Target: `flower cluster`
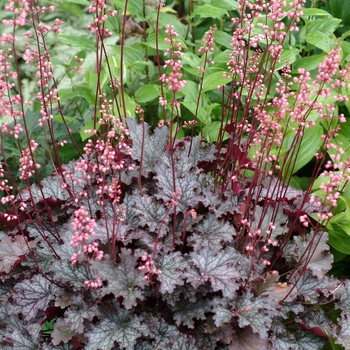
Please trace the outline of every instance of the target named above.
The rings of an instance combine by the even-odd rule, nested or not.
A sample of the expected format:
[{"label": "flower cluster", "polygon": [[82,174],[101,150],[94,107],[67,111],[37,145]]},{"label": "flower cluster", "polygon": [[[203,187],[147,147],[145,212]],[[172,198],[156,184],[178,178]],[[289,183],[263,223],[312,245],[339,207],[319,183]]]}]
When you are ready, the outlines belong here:
[{"label": "flower cluster", "polygon": [[[81,247],[81,250],[71,256],[70,260],[73,266],[74,265],[87,259],[88,260],[94,259],[101,260],[103,259],[104,253],[102,250],[99,250],[99,244],[96,242],[88,243],[91,237],[95,235],[94,229],[96,225],[95,220],[90,218],[88,211],[83,207],[79,209],[74,212],[74,221],[72,222],[72,226],[74,230],[74,235],[70,243],[74,248]],[[85,285],[94,288],[101,287],[102,285],[101,279],[97,279],[96,281],[89,280],[85,281]]]},{"label": "flower cluster", "polygon": [[[205,45],[200,47],[197,52],[204,53],[214,52],[214,44],[215,42],[214,35],[217,28],[215,24],[214,26],[210,27],[210,30],[205,33],[205,36],[203,40],[202,40]],[[212,63],[214,63],[213,61]]]},{"label": "flower cluster", "polygon": [[[167,24],[165,33],[168,35],[168,38],[163,39],[172,47],[165,51],[164,56],[172,56],[173,58],[165,61],[164,69],[171,68],[171,72],[168,74],[164,74],[160,77],[160,81],[168,83],[168,89],[175,93],[181,91],[182,87],[186,86],[187,82],[181,79],[183,75],[181,72],[182,67],[182,63],[180,59],[183,55],[181,46],[181,42],[176,44],[175,39],[180,35],[174,31],[174,26],[168,25]],[[167,102],[162,96],[159,101],[159,102],[163,107]],[[173,103],[177,106],[180,104],[176,101],[174,99]]]},{"label": "flower cluster", "polygon": [[21,174],[19,178],[22,180],[26,180],[30,178],[35,172],[35,169],[39,169],[41,167],[40,164],[34,162],[34,159],[33,154],[39,145],[35,141],[31,140],[30,143],[29,147],[22,151],[22,158],[20,158],[21,167],[20,168]]},{"label": "flower cluster", "polygon": [[154,261],[149,257],[147,253],[144,253],[141,258],[142,261],[144,265],[138,267],[138,269],[146,272],[146,274],[144,278],[144,280],[150,280],[153,275],[159,275],[161,274],[161,270],[154,267]]},{"label": "flower cluster", "polygon": [[106,2],[105,0],[93,0],[89,7],[89,12],[95,14],[94,22],[89,23],[87,27],[90,29],[91,33],[95,33],[97,35],[101,38],[106,37],[110,37],[113,33],[105,27],[105,22],[107,21],[108,17],[112,17],[116,15],[118,11],[114,10],[107,9]]},{"label": "flower cluster", "polygon": [[[76,248],[80,245],[87,248],[89,248],[85,244],[91,236],[95,235],[94,231],[94,227],[96,226],[95,220],[90,218],[87,210],[83,206],[81,208],[75,211],[74,216],[75,218],[72,224],[74,231],[75,229],[74,236],[70,242],[73,247]],[[74,260],[76,264],[77,259],[74,259]],[[84,247],[84,252],[86,251]],[[82,254],[80,252],[78,255]]]},{"label": "flower cluster", "polygon": [[[76,167],[78,171],[83,171],[85,177],[89,180],[93,178],[98,182],[98,188],[96,192],[100,197],[99,204],[103,205],[103,196],[105,195],[110,198],[116,203],[119,201],[120,189],[120,184],[114,177],[111,181],[107,180],[110,174],[116,172],[120,173],[121,171],[126,169],[131,172],[135,167],[131,159],[132,150],[128,144],[127,139],[129,132],[120,120],[113,115],[111,109],[112,100],[107,100],[105,94],[100,96],[101,100],[100,111],[101,115],[98,121],[100,128],[104,130],[104,134],[99,135],[102,136],[94,142],[90,138],[84,148],[85,153],[85,157],[78,162]],[[98,130],[85,130],[86,133],[97,135]],[[94,162],[97,158],[98,162]],[[80,193],[84,196],[86,194]],[[97,176],[96,180],[94,176]]]}]

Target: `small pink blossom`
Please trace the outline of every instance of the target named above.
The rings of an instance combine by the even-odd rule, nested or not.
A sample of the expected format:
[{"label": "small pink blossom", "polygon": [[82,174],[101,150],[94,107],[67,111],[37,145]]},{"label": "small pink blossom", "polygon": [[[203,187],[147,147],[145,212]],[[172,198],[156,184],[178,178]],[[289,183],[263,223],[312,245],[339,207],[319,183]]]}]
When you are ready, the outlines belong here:
[{"label": "small pink blossom", "polygon": [[159,99],[159,103],[163,108],[168,102],[168,101],[162,97],[160,97]]},{"label": "small pink blossom", "polygon": [[18,177],[22,180],[26,180],[28,179],[35,173],[35,169],[39,169],[41,167],[40,164],[34,162],[33,158],[33,154],[39,145],[35,141],[31,140],[30,143],[29,147],[24,150],[22,150],[22,156],[19,161],[20,161],[21,166],[19,170],[21,171],[21,175]]},{"label": "small pink blossom", "polygon": [[150,280],[153,275],[159,275],[161,274],[161,270],[160,270],[155,267],[154,266],[154,261],[149,257],[147,253],[144,253],[141,258],[141,260],[143,263],[143,265],[138,267],[138,270],[143,271],[147,272],[146,273],[143,279],[146,280]]}]

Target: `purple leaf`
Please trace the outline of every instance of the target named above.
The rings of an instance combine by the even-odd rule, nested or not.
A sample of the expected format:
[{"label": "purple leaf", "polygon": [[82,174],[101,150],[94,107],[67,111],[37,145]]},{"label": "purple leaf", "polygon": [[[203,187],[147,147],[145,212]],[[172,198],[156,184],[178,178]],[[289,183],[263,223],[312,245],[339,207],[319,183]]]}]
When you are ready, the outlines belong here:
[{"label": "purple leaf", "polygon": [[185,144],[185,153],[189,158],[193,166],[197,166],[199,162],[211,162],[215,160],[216,159],[215,154],[216,150],[214,146],[212,145],[202,146],[202,138],[199,136],[194,136],[191,141],[186,141]]},{"label": "purple leaf", "polygon": [[28,330],[22,329],[22,330],[17,328],[16,330],[15,328],[11,334],[11,339],[13,344],[13,348],[12,346],[11,349],[22,350],[37,349],[38,343],[38,339],[36,339],[34,335],[34,338],[31,333],[28,332]]},{"label": "purple leaf", "polygon": [[34,248],[38,243],[35,241],[27,241],[24,236],[16,236],[13,238],[5,235],[1,237],[0,248],[0,271],[8,273],[16,263],[20,263],[24,256],[28,254],[30,248]]},{"label": "purple leaf", "polygon": [[129,241],[128,232],[130,230],[131,226],[123,221],[118,221],[118,219],[113,218],[109,218],[103,219],[98,220],[94,229],[95,235],[91,236],[87,243],[91,243],[99,239],[103,244],[108,244],[108,237],[111,241],[113,234],[114,234],[117,241],[123,241],[126,245]]},{"label": "purple leaf", "polygon": [[213,319],[216,327],[220,328],[223,324],[227,323],[231,323],[233,316],[233,314],[229,299],[225,298],[216,298],[211,301],[212,309],[212,310],[214,314]]},{"label": "purple leaf", "polygon": [[336,297],[339,301],[336,304],[337,309],[341,309],[343,314],[349,314],[350,316],[350,282],[349,280],[345,280],[341,286],[340,284],[338,289],[337,287],[334,293]]},{"label": "purple leaf", "polygon": [[262,295],[268,295],[269,297],[277,302],[284,301],[291,301],[295,299],[297,292],[295,288],[292,287],[294,286],[285,282],[282,283],[280,282],[276,283],[275,283],[265,291]]},{"label": "purple leaf", "polygon": [[234,300],[232,309],[234,313],[235,317],[238,317],[238,323],[240,328],[243,328],[247,326],[251,327],[253,332],[259,335],[261,339],[267,339],[269,331],[271,327],[273,317],[277,315],[276,303],[267,296],[260,296],[256,297],[249,291],[248,291],[235,300]]},{"label": "purple leaf", "polygon": [[338,319],[338,324],[340,325],[341,329],[341,330],[338,334],[335,342],[340,345],[344,346],[345,350],[350,348],[350,319],[349,315],[341,315],[341,319]]},{"label": "purple leaf", "polygon": [[18,314],[22,313],[24,319],[28,320],[33,319],[36,315],[38,311],[42,310],[42,311],[46,310],[49,305],[50,301],[55,298],[55,294],[58,290],[58,288],[46,279],[40,275],[34,275],[30,280],[26,280],[20,283],[17,283],[15,287],[15,293],[13,293],[13,299],[15,304],[10,307],[11,312]]},{"label": "purple leaf", "polygon": [[[174,199],[174,193],[179,190],[178,209],[180,211],[184,211],[190,208],[196,207],[200,198],[197,195],[199,184],[197,180],[199,170],[194,170],[192,164],[185,153],[180,150],[175,150],[177,151],[172,158],[168,153],[163,153],[160,158],[155,167],[157,184],[159,191],[156,195],[156,197],[162,199],[166,203],[167,203]],[[173,172],[173,166],[174,168],[174,175]],[[175,191],[174,190],[174,183],[175,185]]]},{"label": "purple leaf", "polygon": [[[77,252],[74,247],[68,241],[63,244],[55,244],[54,248],[58,255],[60,256],[61,260],[54,260],[51,266],[51,271],[54,272],[55,279],[64,283],[67,283],[76,290],[80,290],[85,286],[84,282],[90,279],[90,275],[87,267],[82,264],[78,264],[72,265],[70,259],[72,255]],[[62,238],[66,233],[69,237],[70,229],[62,232]]]},{"label": "purple leaf", "polygon": [[116,305],[114,309],[110,309],[109,313],[103,313],[103,317],[100,323],[92,326],[92,330],[85,333],[89,340],[84,350],[109,350],[114,349],[117,342],[121,349],[133,350],[137,339],[144,335],[148,335],[149,331],[148,327],[142,322],[143,318],[133,314],[129,311],[122,308]]},{"label": "purple leaf", "polygon": [[233,335],[233,341],[228,347],[229,350],[265,350],[269,348],[270,343],[268,339],[261,339],[258,334],[253,333],[250,327],[246,327],[241,330],[237,330]]},{"label": "purple leaf", "polygon": [[238,287],[236,280],[240,276],[234,266],[236,259],[239,258],[239,254],[231,247],[227,247],[225,251],[218,251],[208,247],[206,247],[198,252],[194,252],[190,254],[193,266],[194,266],[188,273],[188,281],[196,288],[200,285],[208,281],[210,282],[214,291],[222,291],[223,295],[233,299],[235,291]]},{"label": "purple leaf", "polygon": [[174,320],[177,326],[184,325],[191,329],[195,328],[194,327],[194,319],[201,320],[205,320],[205,313],[210,311],[209,303],[202,300],[200,300],[194,303],[190,303],[184,299],[178,302],[177,302],[175,306],[172,311],[174,312]]},{"label": "purple leaf", "polygon": [[324,276],[321,280],[314,276],[310,270],[305,270],[300,277],[297,275],[291,279],[291,284],[296,285],[297,292],[299,296],[303,296],[306,301],[313,303],[317,302],[320,295],[328,296],[337,288],[339,284],[337,280],[331,277]]},{"label": "purple leaf", "polygon": [[[226,323],[221,326],[222,327],[217,327],[211,322],[210,318],[208,318],[205,327],[205,331],[208,333],[213,333],[218,341],[224,342],[225,344],[229,344],[232,342],[234,334],[235,334],[235,330],[234,326],[230,323]],[[225,345],[224,349],[228,349],[227,345],[226,347]]]},{"label": "purple leaf", "polygon": [[65,318],[64,321],[66,325],[68,325],[71,330],[78,334],[84,334],[84,321],[87,320],[91,321],[94,317],[100,315],[96,305],[90,305],[86,304],[81,295],[73,296],[72,303],[69,308],[64,314]]},{"label": "purple leaf", "polygon": [[289,201],[296,198],[305,196],[302,190],[295,189],[289,186],[284,185],[277,177],[266,177],[262,182],[262,186],[257,186],[253,191],[253,196],[259,193],[258,200],[259,201],[266,199],[271,199],[276,202],[284,200],[288,200]]},{"label": "purple leaf", "polygon": [[268,206],[267,209],[257,205],[255,208],[250,229],[250,232],[254,233],[258,229],[260,229],[261,233],[266,233],[264,232],[270,230],[270,225],[269,227],[270,222],[273,222],[275,227],[276,227],[272,232],[269,239],[274,240],[278,236],[288,232],[286,225],[288,221],[288,216],[284,214],[282,206],[279,206],[275,208],[271,206]]},{"label": "purple leaf", "polygon": [[157,268],[161,270],[161,274],[157,278],[160,283],[161,283],[160,288],[160,293],[164,294],[167,293],[173,293],[175,287],[180,286],[184,284],[184,280],[182,278],[183,272],[186,268],[187,264],[180,252],[176,252],[171,254],[164,254],[157,258],[156,262]]},{"label": "purple leaf", "polygon": [[194,233],[187,238],[188,243],[192,245],[194,250],[198,251],[206,247],[209,247],[215,250],[219,250],[222,246],[222,242],[231,242],[235,233],[235,229],[227,223],[217,220],[214,214],[209,214],[204,220],[194,227]]},{"label": "purple leaf", "polygon": [[112,292],[116,298],[123,297],[123,301],[122,303],[126,309],[130,309],[137,304],[137,300],[143,300],[144,296],[141,290],[149,283],[143,279],[145,274],[136,267],[137,261],[139,257],[133,255],[132,251],[128,249],[122,248],[120,255],[120,261],[117,265],[112,262],[109,255],[105,255],[103,261],[93,260],[91,262],[91,269],[95,271],[94,276],[96,278],[100,277],[102,281],[107,281],[108,285],[101,288],[102,295],[106,295]]},{"label": "purple leaf", "polygon": [[297,338],[296,336],[297,343],[297,347],[295,347],[295,349],[300,350],[316,350],[323,349],[327,339],[316,336],[309,332],[300,331],[302,332],[297,333]]},{"label": "purple leaf", "polygon": [[163,151],[168,139],[169,130],[166,126],[155,128],[155,129],[153,134],[150,134],[149,127],[147,123],[139,123],[134,119],[128,118],[127,122],[131,140],[133,141],[132,150],[132,158],[136,160],[141,161],[142,157],[142,174],[147,177],[149,172],[153,172],[154,164],[158,159]]},{"label": "purple leaf", "polygon": [[174,332],[172,336],[170,341],[166,343],[162,342],[163,348],[163,349],[172,350],[201,350],[195,345],[195,341],[192,337],[179,332]]},{"label": "purple leaf", "polygon": [[168,343],[171,339],[173,334],[177,331],[177,327],[173,325],[168,324],[163,318],[151,316],[152,315],[146,315],[145,322],[149,328],[150,332],[149,336],[154,339],[152,346],[152,350],[163,350],[161,344]]},{"label": "purple leaf", "polygon": [[51,335],[52,340],[52,344],[56,346],[62,342],[64,343],[68,343],[72,338],[74,336],[77,334],[77,331],[71,328],[69,323],[68,323],[62,318],[58,318],[55,323],[53,328],[53,332]]},{"label": "purple leaf", "polygon": [[55,306],[58,307],[59,307],[63,309],[70,306],[71,305],[73,301],[73,296],[76,294],[72,291],[67,289],[61,289],[56,293]]},{"label": "purple leaf", "polygon": [[304,237],[300,236],[295,236],[295,243],[298,247],[297,254],[297,260],[301,262],[307,266],[313,273],[316,276],[320,279],[324,277],[327,272],[331,269],[333,261],[333,255],[329,253],[328,238],[328,234],[325,232],[320,232],[316,235],[312,230],[311,233]]},{"label": "purple leaf", "polygon": [[[158,201],[153,197],[145,194],[141,196],[139,195],[133,195],[134,207],[133,209],[138,218],[138,224],[141,226],[147,226],[151,232],[157,232],[160,226],[162,226],[162,232],[161,236],[165,235],[168,231],[167,226],[168,221],[169,223],[169,215],[166,215],[168,209],[162,201]],[[160,224],[163,221],[162,225]]]},{"label": "purple leaf", "polygon": [[34,183],[30,188],[30,193],[25,191],[21,194],[21,199],[24,200],[30,199],[30,194],[36,203],[42,199],[54,198],[52,199],[56,200],[68,200],[69,196],[68,192],[62,188],[61,184],[56,177],[47,177],[40,181],[41,188]]},{"label": "purple leaf", "polygon": [[297,317],[296,322],[301,325],[302,329],[306,330],[311,331],[312,334],[323,337],[328,338],[332,331],[333,325],[332,325],[328,316],[323,310],[319,309],[314,309],[303,317],[301,318]]}]

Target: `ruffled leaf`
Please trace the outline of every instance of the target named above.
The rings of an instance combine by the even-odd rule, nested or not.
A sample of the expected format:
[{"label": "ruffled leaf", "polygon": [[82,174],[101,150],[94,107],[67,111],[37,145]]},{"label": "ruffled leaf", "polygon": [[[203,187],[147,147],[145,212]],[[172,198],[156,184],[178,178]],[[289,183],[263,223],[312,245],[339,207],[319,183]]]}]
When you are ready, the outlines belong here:
[{"label": "ruffled leaf", "polygon": [[195,343],[195,341],[192,337],[179,332],[174,332],[170,341],[161,345],[163,345],[163,349],[172,350],[199,350]]},{"label": "ruffled leaf", "polygon": [[299,350],[316,350],[323,349],[326,342],[327,338],[323,338],[316,336],[309,332],[307,332],[302,331],[297,334],[296,341],[297,339],[297,345],[296,349]]},{"label": "ruffled leaf", "polygon": [[319,309],[314,309],[309,313],[300,319],[300,317],[296,318],[296,322],[301,325],[302,329],[311,331],[315,335],[327,338],[332,332],[333,327],[327,314],[323,310]]},{"label": "ruffled leaf", "polygon": [[208,303],[202,300],[195,303],[189,303],[185,300],[182,300],[175,304],[177,305],[173,308],[175,324],[176,323],[178,327],[182,324],[186,326],[191,329],[195,328],[194,327],[194,320],[205,320],[205,313],[210,311],[210,307]]},{"label": "ruffled leaf", "polygon": [[151,316],[148,315],[145,319],[145,321],[148,326],[150,330],[150,335],[149,333],[150,338],[154,339],[152,343],[152,350],[163,350],[161,344],[168,343],[171,339],[173,334],[177,331],[177,327],[173,325],[168,324],[163,318]]},{"label": "ruffled leaf", "polygon": [[[41,270],[45,273],[49,273],[51,270],[52,265],[56,259],[53,253],[53,252],[47,244],[41,244],[34,247],[33,252],[34,252],[36,261],[33,261],[33,259],[29,258],[21,262],[21,266],[29,267],[31,269],[36,269],[38,264],[40,266]],[[46,234],[46,232],[43,233]]]},{"label": "ruffled leaf", "polygon": [[233,299],[234,293],[238,286],[235,280],[240,277],[240,276],[234,266],[235,261],[238,257],[237,253],[233,248],[229,247],[224,251],[216,251],[209,247],[206,247],[200,251],[191,253],[191,260],[194,267],[188,273],[188,280],[195,288],[209,280],[214,291],[222,291],[223,295]]},{"label": "ruffled leaf", "polygon": [[19,350],[37,350],[38,348],[38,340],[36,337],[32,337],[32,333],[31,335],[27,330],[23,329],[14,329],[12,333],[11,334],[11,338],[13,345],[12,349]]},{"label": "ruffled leaf", "polygon": [[57,345],[55,345],[44,343],[42,349],[43,350],[70,350],[74,349],[74,347],[73,343],[69,341],[70,342],[64,343],[61,342],[61,343]]},{"label": "ruffled leaf", "polygon": [[338,319],[338,322],[341,328],[341,330],[338,334],[336,339],[336,343],[341,345],[344,346],[345,349],[349,349],[350,347],[350,319],[349,315],[342,315],[340,319]]},{"label": "ruffled leaf", "polygon": [[336,289],[339,285],[338,281],[330,277],[324,276],[321,280],[314,276],[310,270],[305,270],[307,271],[303,272],[301,278],[297,275],[291,279],[291,284],[296,285],[295,289],[296,288],[299,296],[303,296],[306,300],[312,303],[316,303],[320,295],[329,296],[332,292],[332,291]]},{"label": "ruffled leaf", "polygon": [[250,228],[250,232],[254,233],[258,228],[263,233],[270,230],[270,225],[269,227],[270,221],[274,223],[275,228],[270,236],[271,240],[274,240],[278,236],[287,232],[289,230],[286,226],[288,220],[288,216],[283,213],[283,208],[279,205],[276,210],[273,206],[268,206],[267,210],[261,206],[257,205],[255,209],[253,220]]},{"label": "ruffled leaf", "polygon": [[320,232],[315,236],[313,231],[305,237],[297,236],[295,238],[295,243],[298,247],[297,254],[297,260],[307,265],[307,266],[313,273],[316,276],[320,279],[324,277],[327,272],[331,269],[333,261],[333,255],[329,251],[329,247],[327,243],[328,239],[328,234],[325,232]]},{"label": "ruffled leaf", "polygon": [[16,284],[15,288],[15,293],[13,293],[13,299],[15,304],[10,307],[11,312],[18,314],[22,313],[24,319],[28,320],[33,319],[36,315],[38,311],[42,310],[46,310],[51,300],[55,299],[55,294],[58,290],[58,288],[46,279],[40,275],[34,275],[30,280],[26,280],[23,282]]},{"label": "ruffled leaf", "polygon": [[202,322],[201,324],[195,326],[195,333],[192,335],[195,337],[196,341],[196,346],[200,349],[222,349],[217,346],[217,341],[215,335],[211,334],[208,334],[206,331],[205,326]]},{"label": "ruffled leaf", "polygon": [[87,320],[91,321],[94,317],[100,315],[96,305],[89,305],[84,302],[81,295],[78,296],[74,296],[72,300],[72,304],[69,309],[65,313],[65,317],[64,321],[69,327],[73,331],[77,334],[84,334],[84,321]]},{"label": "ruffled leaf", "polygon": [[273,273],[268,272],[265,276],[260,276],[255,280],[251,283],[251,289],[255,290],[258,294],[267,295],[272,299],[278,302],[283,301],[281,300],[287,301],[294,300],[296,292],[295,288],[290,284],[278,282],[280,278],[279,274],[275,272]]},{"label": "ruffled leaf", "polygon": [[215,160],[216,159],[215,154],[216,150],[214,146],[213,145],[203,146],[202,145],[202,138],[198,136],[194,136],[191,141],[186,141],[185,144],[185,154],[187,154],[193,166],[197,166],[199,162],[211,162]]},{"label": "ruffled leaf", "polygon": [[309,332],[299,331],[291,333],[288,332],[282,320],[280,319],[276,319],[272,326],[272,338],[271,336],[272,346],[268,349],[275,350],[288,350],[292,349],[301,350],[316,350],[323,349],[327,338],[320,338]]},{"label": "ruffled leaf", "polygon": [[186,283],[182,286],[177,286],[172,293],[167,293],[163,295],[163,297],[168,304],[174,307],[175,307],[179,300],[184,299],[188,301],[189,302],[196,302],[197,298],[197,294],[198,288],[194,288],[191,284]]},{"label": "ruffled leaf", "polygon": [[7,349],[11,350],[16,349],[24,350],[28,349],[32,350],[36,350],[39,342],[41,339],[41,328],[39,324],[40,320],[36,318],[29,324],[21,318],[14,314],[10,308],[10,303],[5,303],[0,306],[0,322],[1,326],[0,329],[1,349],[7,350]]},{"label": "ruffled leaf", "polygon": [[68,343],[72,338],[74,336],[77,334],[76,330],[72,329],[68,323],[62,318],[58,318],[55,323],[53,329],[53,331],[51,335],[52,340],[52,344],[56,346],[62,342],[64,343]]},{"label": "ruffled leaf", "polygon": [[139,123],[134,119],[128,118],[127,123],[131,140],[133,141],[132,150],[132,158],[141,161],[142,157],[142,174],[147,176],[149,172],[153,172],[154,164],[158,159],[163,151],[166,144],[168,140],[168,135],[169,131],[167,127],[163,126],[155,129],[153,134],[150,134],[149,127],[148,123]]},{"label": "ruffled leaf", "polygon": [[[228,213],[233,214],[242,214],[242,212],[240,209],[238,201],[239,197],[238,195],[227,189],[225,192],[225,198],[219,198],[219,204],[213,209],[216,217],[218,218]],[[206,196],[208,199],[208,195],[206,192]],[[211,198],[210,202],[213,203]]]},{"label": "ruffled leaf", "polygon": [[[229,344],[232,342],[234,334],[235,334],[235,329],[231,323],[226,323],[222,325],[222,326],[218,328],[212,323],[210,319],[208,319],[206,323],[206,328],[205,328],[207,333],[213,333],[218,342],[219,341],[226,343],[224,344]],[[229,347],[225,347],[226,350]]]},{"label": "ruffled leaf", "polygon": [[94,229],[95,235],[91,236],[91,237],[88,243],[92,243],[93,241],[100,240],[104,244],[108,244],[108,237],[111,241],[113,234],[116,241],[121,241],[125,244],[129,243],[131,240],[129,236],[129,232],[132,228],[130,224],[124,222],[123,219],[119,221],[119,219],[111,218],[104,219],[98,220]]},{"label": "ruffled leaf", "polygon": [[[74,160],[72,161],[71,161],[67,164],[63,165],[63,168],[65,172],[65,180],[66,182],[68,187],[74,190],[74,193],[80,193],[84,191],[85,186],[89,184],[88,180],[86,178],[86,173],[81,167],[77,167],[77,165],[78,161]],[[60,182],[56,180],[58,184]]]},{"label": "ruffled leaf", "polygon": [[149,342],[143,341],[138,340],[136,344],[134,349],[137,350],[157,350],[160,348],[155,348],[153,344],[152,346]]},{"label": "ruffled leaf", "polygon": [[147,336],[149,332],[148,327],[142,323],[143,319],[116,305],[116,307],[108,313],[101,311],[104,315],[100,323],[93,326],[91,331],[85,333],[89,340],[84,350],[109,350],[114,349],[116,342],[122,349],[133,350],[137,339],[141,337],[142,335]]},{"label": "ruffled leaf", "polygon": [[16,263],[16,262],[20,263],[22,259],[25,255],[29,253],[29,248],[34,248],[36,245],[36,241],[26,241],[26,238],[22,236],[16,236],[13,238],[5,235],[1,237],[0,248],[0,271],[8,273]]},{"label": "ruffled leaf", "polygon": [[281,318],[278,318],[274,320],[274,321],[271,328],[272,333],[271,340],[272,343],[271,350],[284,350],[297,349],[297,344],[293,335],[288,332]]},{"label": "ruffled leaf", "polygon": [[229,350],[265,350],[269,348],[270,343],[268,339],[261,339],[258,334],[253,333],[251,327],[245,327],[244,329],[234,332],[233,337],[233,341],[228,347]]},{"label": "ruffled leaf", "polygon": [[22,200],[27,200],[32,196],[36,203],[42,199],[46,199],[51,198],[55,200],[65,200],[69,199],[69,194],[64,188],[63,190],[61,184],[56,177],[48,177],[40,180],[40,187],[34,183],[30,188],[30,193],[25,191],[21,194]]},{"label": "ruffled leaf", "polygon": [[339,285],[334,292],[336,297],[337,297],[338,301],[335,306],[339,309],[342,310],[343,314],[350,314],[350,281],[348,279],[341,284],[339,284]]},{"label": "ruffled leaf", "polygon": [[[178,149],[172,158],[168,153],[163,153],[160,158],[155,167],[157,184],[159,191],[156,195],[156,197],[162,199],[166,204],[174,199],[174,193],[179,190],[179,199],[177,200],[178,210],[183,211],[194,207],[198,204],[199,198],[197,194],[199,186],[197,179],[198,170],[194,170],[192,164],[185,153]],[[175,185],[175,191],[174,190],[174,183]]]},{"label": "ruffled leaf", "polygon": [[228,224],[221,221],[217,220],[214,214],[209,214],[204,220],[194,227],[194,233],[190,237],[189,236],[187,242],[193,246],[194,251],[198,251],[204,248],[209,247],[215,250],[219,250],[222,246],[222,242],[228,242],[232,241],[235,231],[234,227]]},{"label": "ruffled leaf", "polygon": [[247,326],[251,327],[253,332],[259,335],[261,339],[267,339],[269,330],[271,326],[273,318],[277,313],[276,304],[273,300],[266,296],[262,296],[254,297],[252,293],[249,291],[243,294],[233,302],[233,308],[235,317],[238,317],[238,322],[241,329]]},{"label": "ruffled leaf", "polygon": [[231,323],[233,315],[232,309],[229,300],[226,298],[215,298],[211,303],[212,307],[212,310],[214,313],[213,319],[216,327],[220,328],[223,324],[227,323]]},{"label": "ruffled leaf", "polygon": [[296,198],[304,196],[304,192],[285,185],[276,177],[266,177],[262,182],[262,186],[257,186],[253,191],[253,195],[259,194],[258,200],[260,201],[266,199],[271,199],[276,202],[283,200],[287,200],[289,201]]},{"label": "ruffled leaf", "polygon": [[184,283],[182,276],[183,276],[183,272],[186,268],[187,264],[179,251],[171,254],[165,254],[161,255],[161,257],[157,259],[157,268],[160,269],[161,273],[157,278],[160,283],[161,283],[160,288],[160,293],[164,294],[167,293],[173,293],[175,287],[183,285]]},{"label": "ruffled leaf", "polygon": [[61,245],[54,245],[54,248],[58,255],[60,256],[61,260],[54,260],[50,270],[54,272],[55,280],[68,284],[76,290],[79,290],[85,286],[84,282],[90,279],[90,275],[88,270],[86,266],[82,264],[78,263],[74,265],[69,261],[71,257],[76,251],[71,244],[68,242]]},{"label": "ruffled leaf", "polygon": [[133,256],[132,250],[122,248],[119,256],[121,261],[116,265],[112,262],[109,255],[105,255],[103,261],[92,260],[91,265],[91,269],[95,270],[96,279],[99,277],[103,280],[107,281],[108,285],[101,288],[102,295],[106,295],[112,292],[116,298],[123,297],[123,301],[122,303],[126,309],[130,309],[137,304],[137,299],[143,300],[144,296],[141,290],[148,284],[144,279],[144,272],[137,269],[136,265],[139,257]]},{"label": "ruffled leaf", "polygon": [[162,236],[167,233],[167,224],[169,221],[169,215],[166,214],[168,210],[162,201],[158,201],[153,197],[152,197],[145,194],[141,196],[139,195],[133,195],[134,206],[133,210],[138,217],[138,224],[141,226],[147,226],[151,232],[157,232],[160,227],[162,227]]},{"label": "ruffled leaf", "polygon": [[73,291],[67,289],[65,290],[61,289],[56,293],[55,306],[60,307],[63,309],[71,305],[73,301],[73,298],[75,294]]}]

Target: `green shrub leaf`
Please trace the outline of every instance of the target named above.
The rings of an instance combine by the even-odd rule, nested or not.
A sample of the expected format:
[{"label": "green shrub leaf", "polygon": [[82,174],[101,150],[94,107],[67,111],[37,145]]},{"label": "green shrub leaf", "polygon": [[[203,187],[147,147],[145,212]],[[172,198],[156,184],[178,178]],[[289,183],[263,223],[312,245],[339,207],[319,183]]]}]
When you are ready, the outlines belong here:
[{"label": "green shrub leaf", "polygon": [[136,101],[139,103],[144,103],[153,101],[158,98],[159,98],[161,94],[159,86],[150,84],[148,85],[144,85],[138,88],[135,94]]},{"label": "green shrub leaf", "polygon": [[315,46],[319,48],[327,53],[329,53],[335,46],[336,41],[335,38],[324,33],[319,31],[314,31],[305,35],[305,40],[306,42]]}]

